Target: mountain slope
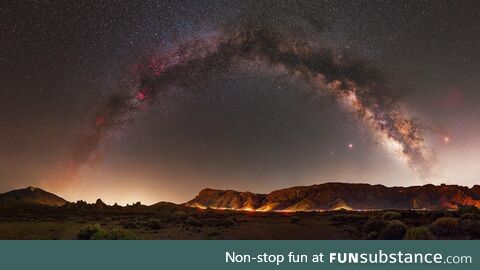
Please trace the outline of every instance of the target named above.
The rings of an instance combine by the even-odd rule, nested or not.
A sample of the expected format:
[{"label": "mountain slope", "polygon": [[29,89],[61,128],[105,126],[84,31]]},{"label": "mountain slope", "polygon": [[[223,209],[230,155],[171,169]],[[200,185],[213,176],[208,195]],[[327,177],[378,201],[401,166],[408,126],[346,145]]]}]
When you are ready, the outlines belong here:
[{"label": "mountain slope", "polygon": [[480,207],[480,194],[478,185],[471,188],[455,185],[431,185],[404,187],[388,187],[381,185],[338,183],[327,183],[311,186],[301,186],[278,190],[267,194],[256,194],[249,192],[241,192],[230,190],[225,191],[221,190],[207,189],[203,190],[192,200],[186,203],[187,206],[235,209],[275,210],[298,211],[314,210],[365,209],[454,209],[464,205]]},{"label": "mountain slope", "polygon": [[39,188],[31,187],[26,187],[28,188],[14,190],[1,194],[0,195],[0,205],[6,206],[20,204],[40,205],[53,206],[60,206],[64,205],[67,201],[60,197],[56,195],[43,190]]}]

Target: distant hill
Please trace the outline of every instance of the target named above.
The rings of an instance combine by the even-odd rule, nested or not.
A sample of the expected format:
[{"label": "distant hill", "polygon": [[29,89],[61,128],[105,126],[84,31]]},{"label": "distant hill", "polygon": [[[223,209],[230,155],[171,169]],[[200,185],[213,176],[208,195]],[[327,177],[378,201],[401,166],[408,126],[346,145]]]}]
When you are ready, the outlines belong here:
[{"label": "distant hill", "polygon": [[455,185],[434,185],[430,184],[422,186],[400,187],[388,187],[381,185],[338,183],[326,183],[312,186],[301,186],[278,190],[267,194],[259,194],[229,190],[204,189],[192,200],[186,203],[187,206],[206,208],[206,207],[224,209],[262,210],[266,211],[271,210],[305,211],[310,210],[334,210],[343,209],[347,210],[380,209],[455,209],[461,206],[475,206],[480,208],[480,186],[477,185],[471,188]]},{"label": "distant hill", "polygon": [[169,202],[158,202],[158,203],[148,206],[148,208],[156,212],[167,214],[172,214],[178,211],[187,211],[189,208],[183,205],[181,205]]},{"label": "distant hill", "polygon": [[62,198],[56,195],[39,188],[29,186],[28,188],[13,190],[0,195],[0,215],[4,211],[8,210],[10,214],[20,212],[30,211],[34,212],[39,211],[66,211],[72,213],[84,213],[88,212],[101,213],[119,212],[130,213],[145,213],[149,212],[161,214],[173,214],[174,212],[195,210],[184,205],[167,202],[159,202],[149,206],[143,205],[139,202],[130,205],[120,206],[118,204],[110,205],[105,204],[101,199],[97,199],[95,203],[90,203],[80,200],[76,202],[69,202]]},{"label": "distant hill", "polygon": [[13,190],[2,194],[0,194],[0,205],[5,206],[11,206],[21,204],[37,205],[50,206],[61,206],[67,203],[67,201],[60,197],[56,195],[35,187],[29,187],[22,189]]}]

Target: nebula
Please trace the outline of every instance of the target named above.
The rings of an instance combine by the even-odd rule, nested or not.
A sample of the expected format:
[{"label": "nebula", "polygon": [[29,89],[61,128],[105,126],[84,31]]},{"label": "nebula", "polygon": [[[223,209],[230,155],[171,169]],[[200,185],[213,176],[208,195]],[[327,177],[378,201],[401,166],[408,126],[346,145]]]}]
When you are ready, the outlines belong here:
[{"label": "nebula", "polygon": [[399,104],[397,91],[388,85],[382,73],[364,61],[337,56],[336,51],[321,44],[288,36],[270,28],[249,26],[234,30],[227,29],[201,37],[196,37],[180,42],[171,49],[165,50],[136,65],[132,74],[135,78],[136,84],[130,93],[113,95],[98,111],[93,120],[89,131],[80,138],[69,163],[69,170],[73,175],[95,154],[102,141],[111,133],[135,118],[135,114],[143,106],[156,104],[162,93],[170,89],[201,89],[204,82],[215,79],[216,74],[225,72],[240,61],[258,62],[272,68],[281,68],[292,76],[297,76],[323,93],[330,95],[352,107],[359,118],[372,128],[375,134],[387,143],[394,146],[397,154],[404,158],[410,167],[424,179],[432,174],[432,159],[423,139],[421,126],[409,117]]}]

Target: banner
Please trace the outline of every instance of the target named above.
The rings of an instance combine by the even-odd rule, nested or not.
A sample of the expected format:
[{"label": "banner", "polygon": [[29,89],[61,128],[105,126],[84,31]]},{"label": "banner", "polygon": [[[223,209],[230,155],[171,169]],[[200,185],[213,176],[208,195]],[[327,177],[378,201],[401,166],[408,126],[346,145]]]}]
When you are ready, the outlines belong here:
[{"label": "banner", "polygon": [[480,269],[480,256],[479,241],[300,241],[296,240],[264,241],[192,241],[166,241],[0,241],[0,255],[2,269],[111,269],[119,270],[126,269],[265,269],[383,269]]}]

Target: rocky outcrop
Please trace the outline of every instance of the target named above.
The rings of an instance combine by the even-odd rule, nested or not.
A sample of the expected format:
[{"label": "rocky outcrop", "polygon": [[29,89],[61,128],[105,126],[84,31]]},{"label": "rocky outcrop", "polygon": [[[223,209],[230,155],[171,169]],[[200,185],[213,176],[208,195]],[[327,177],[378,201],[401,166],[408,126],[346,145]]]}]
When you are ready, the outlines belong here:
[{"label": "rocky outcrop", "polygon": [[404,187],[388,187],[381,185],[338,183],[327,183],[311,186],[301,186],[278,190],[267,194],[257,194],[249,192],[241,192],[230,190],[223,190],[207,189],[203,190],[192,200],[186,203],[187,206],[206,208],[231,209],[252,209],[261,211],[280,210],[295,211],[318,210],[335,210],[344,209],[349,210],[378,209],[453,209],[463,206],[475,206],[480,208],[480,186],[475,186],[471,188],[455,185],[431,185]]},{"label": "rocky outcrop", "polygon": [[249,192],[241,192],[230,190],[226,190],[204,189],[199,193],[195,199],[186,204],[189,206],[202,207],[202,206],[216,208],[241,209],[257,209],[264,205],[266,198],[264,194],[256,194]]}]

